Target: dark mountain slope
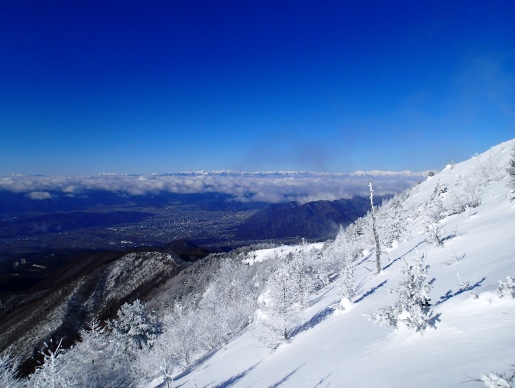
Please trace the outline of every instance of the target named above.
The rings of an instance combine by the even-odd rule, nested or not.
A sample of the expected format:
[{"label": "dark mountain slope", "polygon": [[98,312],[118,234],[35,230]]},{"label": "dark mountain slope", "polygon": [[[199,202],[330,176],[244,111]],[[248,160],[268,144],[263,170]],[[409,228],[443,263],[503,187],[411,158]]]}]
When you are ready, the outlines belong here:
[{"label": "dark mountain slope", "polygon": [[[292,202],[285,204],[276,204],[266,207],[247,219],[242,225],[235,228],[236,239],[242,240],[261,239],[273,239],[301,237],[313,239],[334,237],[340,225],[346,226],[358,218],[366,214],[370,209],[370,200],[366,197],[355,196],[350,199],[342,199],[334,201],[321,201],[309,202],[302,205],[296,202]],[[381,203],[384,199],[392,196],[378,196],[374,198],[376,205]]]},{"label": "dark mountain slope", "polygon": [[123,303],[138,298],[143,299],[151,291],[189,266],[191,262],[209,253],[189,243],[183,243],[183,252],[188,254],[184,256],[173,251],[171,246],[168,250],[158,251],[84,253],[71,262],[57,270],[29,289],[17,292],[0,292],[0,299],[4,307],[0,309],[0,352],[8,348],[22,359],[27,359],[36,349],[40,349],[45,341],[52,337],[58,341],[63,338],[65,342],[70,343],[82,327],[95,316],[102,320],[115,317],[117,311]]}]

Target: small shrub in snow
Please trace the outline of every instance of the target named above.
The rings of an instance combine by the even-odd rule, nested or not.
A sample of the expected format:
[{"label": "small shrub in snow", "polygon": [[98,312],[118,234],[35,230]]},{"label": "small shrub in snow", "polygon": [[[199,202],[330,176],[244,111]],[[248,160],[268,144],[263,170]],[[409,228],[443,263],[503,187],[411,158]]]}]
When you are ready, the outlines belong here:
[{"label": "small shrub in snow", "polygon": [[490,372],[488,375],[482,374],[479,380],[482,381],[487,388],[510,388],[514,387],[515,379],[515,369],[513,369],[511,375],[505,374],[501,374],[497,372]]},{"label": "small shrub in snow", "polygon": [[380,309],[376,312],[370,312],[368,315],[370,319],[383,326],[398,328],[399,323],[404,325],[417,331],[422,331],[433,324],[433,315],[428,294],[432,287],[432,281],[428,281],[428,275],[427,271],[429,266],[424,259],[424,255],[419,255],[417,261],[412,265],[407,264],[402,271],[406,276],[400,281],[398,290],[389,291],[397,295],[397,299],[394,305],[385,307]]},{"label": "small shrub in snow", "polygon": [[500,298],[504,296],[510,295],[515,298],[515,280],[513,277],[507,276],[507,281],[505,282],[499,280],[499,288],[498,286],[497,292]]},{"label": "small shrub in snow", "polygon": [[488,178],[479,173],[471,177],[463,178],[460,176],[457,177],[455,184],[449,192],[449,200],[448,209],[451,214],[459,214],[468,211],[469,209],[478,207],[481,203],[481,195],[484,187],[488,182]]}]

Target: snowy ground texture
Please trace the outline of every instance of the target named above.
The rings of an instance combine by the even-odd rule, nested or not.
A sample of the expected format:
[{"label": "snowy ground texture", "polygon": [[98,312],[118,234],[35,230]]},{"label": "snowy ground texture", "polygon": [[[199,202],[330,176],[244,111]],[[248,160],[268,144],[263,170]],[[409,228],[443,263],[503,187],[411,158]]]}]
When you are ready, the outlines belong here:
[{"label": "snowy ground texture", "polygon": [[[479,195],[480,205],[442,219],[439,223],[442,230],[443,245],[430,243],[422,221],[418,219],[408,226],[414,236],[381,256],[383,269],[379,276],[375,274],[374,254],[355,265],[355,278],[362,282],[360,292],[345,310],[333,309],[340,299],[338,287],[333,283],[311,295],[311,306],[304,311],[304,329],[273,351],[258,340],[250,328],[208,358],[189,373],[173,382],[175,387],[329,387],[443,387],[484,386],[484,382],[474,380],[495,371],[508,377],[515,360],[515,299],[510,295],[500,298],[496,292],[500,280],[507,282],[506,276],[515,276],[515,202],[510,199],[510,177],[506,174],[515,140],[500,145],[465,162],[449,166],[413,189],[404,205],[418,207],[429,201],[439,183],[450,188],[465,180],[483,180]],[[397,288],[405,261],[410,262],[422,253],[429,265],[429,278],[435,279],[430,295],[433,312],[438,318],[434,327],[420,332],[401,326],[397,329],[381,327],[368,320],[364,314],[392,304],[394,298],[385,288]],[[265,253],[257,252],[258,260],[264,260]],[[500,380],[490,386],[504,386]]]},{"label": "snowy ground texture", "polygon": [[[245,248],[222,255],[213,255],[196,264],[180,284],[185,286],[182,295],[165,286],[146,306],[138,301],[123,306],[118,313],[118,320],[109,322],[106,327],[93,323],[81,333],[82,340],[68,351],[47,351],[44,364],[30,377],[20,381],[14,377],[11,357],[0,356],[0,386],[23,387],[242,387],[459,387],[467,386],[508,387],[514,386],[515,349],[515,144],[515,138],[459,164],[451,164],[413,188],[401,193],[339,232],[334,242],[275,247]],[[376,257],[378,250],[380,254],[379,273]]]}]

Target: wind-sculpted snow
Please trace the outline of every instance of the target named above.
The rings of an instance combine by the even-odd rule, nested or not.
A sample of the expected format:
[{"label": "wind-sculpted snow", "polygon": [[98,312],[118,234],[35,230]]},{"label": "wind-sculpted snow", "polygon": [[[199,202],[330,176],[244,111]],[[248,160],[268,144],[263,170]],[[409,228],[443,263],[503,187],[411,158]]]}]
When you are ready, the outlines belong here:
[{"label": "wind-sculpted snow", "polygon": [[96,176],[78,177],[36,176],[18,176],[0,177],[0,190],[26,194],[29,199],[43,200],[61,196],[86,196],[89,191],[98,190],[117,193],[123,195],[143,195],[167,192],[184,194],[216,192],[233,195],[236,200],[243,202],[265,202],[274,203],[294,201],[305,202],[320,200],[333,200],[367,194],[367,181],[374,178],[376,194],[381,195],[398,193],[427,177],[428,172],[413,173],[408,171],[398,172],[383,172],[379,171],[348,173],[284,172],[268,172],[195,171],[179,173],[139,175],[100,174]]}]

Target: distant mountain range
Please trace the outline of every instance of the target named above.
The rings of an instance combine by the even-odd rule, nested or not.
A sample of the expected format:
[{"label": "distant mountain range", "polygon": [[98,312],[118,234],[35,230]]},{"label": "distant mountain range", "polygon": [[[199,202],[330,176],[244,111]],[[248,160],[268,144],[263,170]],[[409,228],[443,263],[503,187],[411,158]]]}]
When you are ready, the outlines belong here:
[{"label": "distant mountain range", "polygon": [[[227,176],[368,176],[372,177],[389,176],[400,176],[423,177],[427,177],[429,173],[435,171],[431,170],[416,172],[406,170],[397,172],[393,171],[385,171],[379,170],[347,172],[324,172],[302,171],[266,171],[248,172],[228,170],[190,170],[192,171],[174,172],[159,174],[150,174],[154,176],[186,176],[207,175],[218,176],[216,175]],[[120,174],[102,173],[98,175],[104,175],[115,176]]]},{"label": "distant mountain range", "polygon": [[[334,238],[340,225],[344,227],[366,214],[370,209],[370,201],[368,197],[355,196],[350,199],[343,199],[332,201],[316,201],[303,204],[292,202],[284,204],[272,204],[260,210],[246,220],[236,228],[236,236],[238,240],[295,238],[321,239]],[[380,196],[373,198],[376,206],[390,196]]]}]

